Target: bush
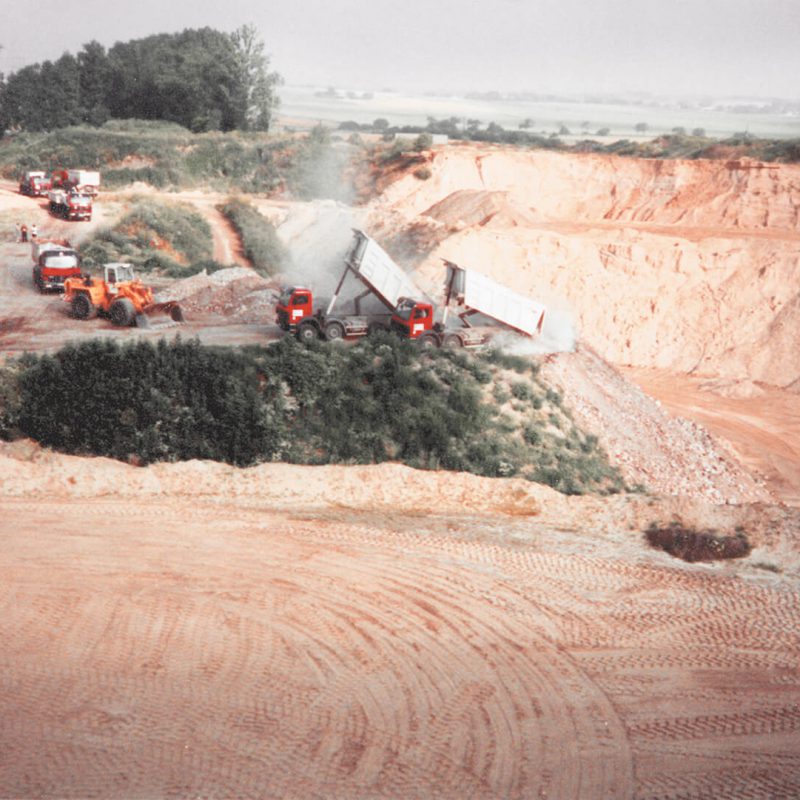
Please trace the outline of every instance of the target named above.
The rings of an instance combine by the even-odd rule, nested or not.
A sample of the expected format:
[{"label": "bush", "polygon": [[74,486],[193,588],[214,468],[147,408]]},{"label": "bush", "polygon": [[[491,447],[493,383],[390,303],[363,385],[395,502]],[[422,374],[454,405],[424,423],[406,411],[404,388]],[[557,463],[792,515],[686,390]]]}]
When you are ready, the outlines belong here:
[{"label": "bush", "polygon": [[263,275],[269,276],[286,269],[289,262],[289,253],[278,237],[274,227],[255,207],[239,199],[230,199],[218,208],[231,222],[241,238],[244,255],[249,260],[256,271]]},{"label": "bush", "polygon": [[646,532],[646,539],[650,545],[688,562],[721,560],[746,557],[751,552],[752,548],[744,530],[738,530],[732,535],[719,535],[711,530],[698,531],[688,527],[677,521],[673,521],[668,525],[663,527],[653,522]]}]

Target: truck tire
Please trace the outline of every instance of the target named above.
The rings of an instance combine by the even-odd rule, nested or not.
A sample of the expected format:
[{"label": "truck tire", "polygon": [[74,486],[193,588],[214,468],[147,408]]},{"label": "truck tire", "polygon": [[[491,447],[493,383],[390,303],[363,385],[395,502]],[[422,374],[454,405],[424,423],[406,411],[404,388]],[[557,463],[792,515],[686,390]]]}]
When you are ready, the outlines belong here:
[{"label": "truck tire", "polygon": [[73,298],[71,302],[71,313],[74,318],[82,320],[90,319],[95,316],[97,310],[86,293],[78,293]]},{"label": "truck tire", "polygon": [[325,328],[325,337],[327,341],[336,341],[341,340],[344,336],[344,326],[339,322],[334,321],[328,323]]},{"label": "truck tire", "polygon": [[422,349],[428,349],[438,347],[439,343],[438,337],[433,333],[425,333],[420,336],[418,340],[418,346]]},{"label": "truck tire", "polygon": [[310,323],[304,323],[299,326],[296,333],[296,338],[301,342],[305,344],[311,343],[319,338],[318,330],[314,324]]},{"label": "truck tire", "polygon": [[443,343],[444,347],[455,349],[463,347],[463,343],[460,337],[456,334],[449,334],[444,338]]},{"label": "truck tire", "polygon": [[389,328],[381,322],[373,322],[368,324],[367,336],[373,336],[382,332],[388,332]]},{"label": "truck tire", "polygon": [[122,327],[126,327],[131,325],[135,317],[135,308],[132,302],[126,298],[119,298],[112,303],[108,313],[114,325]]},{"label": "truck tire", "polygon": [[41,271],[36,267],[33,272],[33,281],[37,289],[40,293],[44,293],[45,289],[44,281],[42,279],[41,275]]}]

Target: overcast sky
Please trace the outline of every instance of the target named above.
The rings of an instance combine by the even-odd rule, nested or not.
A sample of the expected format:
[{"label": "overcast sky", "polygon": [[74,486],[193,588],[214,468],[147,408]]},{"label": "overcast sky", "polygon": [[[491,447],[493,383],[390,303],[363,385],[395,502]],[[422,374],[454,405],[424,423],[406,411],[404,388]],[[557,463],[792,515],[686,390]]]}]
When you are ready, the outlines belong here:
[{"label": "overcast sky", "polygon": [[467,0],[149,0],[0,0],[0,70],[8,73],[25,65],[75,51],[94,38],[106,46],[151,34],[207,26],[228,31],[248,22],[256,25],[277,70],[289,84],[313,84],[347,89],[484,90],[580,93],[650,92],[654,94],[743,95],[800,99],[800,0]]}]

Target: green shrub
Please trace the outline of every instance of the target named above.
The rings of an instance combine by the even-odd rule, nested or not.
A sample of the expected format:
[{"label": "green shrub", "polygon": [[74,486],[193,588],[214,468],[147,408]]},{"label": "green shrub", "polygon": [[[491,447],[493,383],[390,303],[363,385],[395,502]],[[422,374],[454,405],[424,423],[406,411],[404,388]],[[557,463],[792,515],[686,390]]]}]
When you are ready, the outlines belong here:
[{"label": "green shrub", "polygon": [[189,205],[177,203],[167,203],[146,199],[138,199],[127,213],[112,227],[97,230],[82,248],[84,263],[89,267],[112,261],[126,261],[132,263],[140,270],[159,270],[172,275],[189,275],[199,270],[192,265],[207,261],[212,257],[213,245],[211,230],[206,220]]},{"label": "green shrub", "polygon": [[483,387],[474,364],[489,372],[482,358],[460,352],[423,351],[388,334],[379,334],[344,348],[317,341],[305,346],[289,336],[270,346],[227,350],[204,347],[195,341],[152,344],[142,341],[121,346],[109,340],[93,340],[68,346],[52,356],[26,356],[0,370],[0,436],[27,435],[50,447],[71,453],[103,455],[142,462],[206,457],[239,465],[279,459],[296,463],[375,463],[393,459],[419,468],[462,470],[493,477],[521,474],[567,493],[620,491],[625,485],[598,445],[586,452],[578,445],[592,440],[574,427],[567,438],[553,432],[539,419],[498,415],[490,399],[495,387]]},{"label": "green shrub", "polygon": [[289,253],[278,237],[273,225],[250,204],[238,199],[231,199],[218,208],[231,222],[241,238],[244,254],[256,271],[263,275],[271,275],[286,269],[289,263]]},{"label": "green shrub", "polygon": [[511,384],[511,393],[513,397],[519,400],[532,400],[534,396],[534,392],[529,383],[518,381]]}]

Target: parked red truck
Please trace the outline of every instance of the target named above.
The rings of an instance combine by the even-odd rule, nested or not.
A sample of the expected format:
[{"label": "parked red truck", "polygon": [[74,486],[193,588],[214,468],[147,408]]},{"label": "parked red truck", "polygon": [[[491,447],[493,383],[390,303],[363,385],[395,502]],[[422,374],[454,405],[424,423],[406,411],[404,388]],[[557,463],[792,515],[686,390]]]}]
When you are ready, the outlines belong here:
[{"label": "parked red truck", "polygon": [[51,189],[51,182],[44,171],[28,171],[23,174],[19,184],[19,193],[31,196],[43,196]]},{"label": "parked red truck", "polygon": [[48,192],[49,209],[52,214],[67,220],[79,220],[90,221],[92,216],[92,197],[73,190],[55,189]]},{"label": "parked red truck", "polygon": [[63,292],[65,279],[72,277],[81,277],[81,260],[79,254],[65,242],[61,242],[34,242],[32,248],[32,254],[34,261],[32,276],[34,284],[40,292],[53,291]]}]

